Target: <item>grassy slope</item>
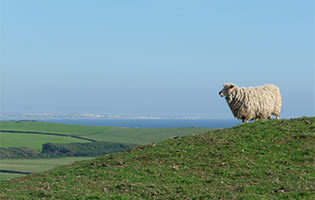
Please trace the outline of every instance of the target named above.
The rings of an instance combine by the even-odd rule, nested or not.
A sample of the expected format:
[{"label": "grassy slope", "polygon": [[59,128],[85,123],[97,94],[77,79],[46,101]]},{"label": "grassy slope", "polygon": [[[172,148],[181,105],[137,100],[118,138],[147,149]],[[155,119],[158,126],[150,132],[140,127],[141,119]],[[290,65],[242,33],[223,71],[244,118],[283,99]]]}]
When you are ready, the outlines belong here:
[{"label": "grassy slope", "polygon": [[82,142],[87,142],[89,141],[74,138],[70,137],[66,137],[49,135],[28,134],[24,133],[10,133],[0,132],[0,147],[27,147],[34,150],[41,151],[42,149],[42,144],[49,143],[72,143],[79,142],[84,143]]},{"label": "grassy slope", "polygon": [[228,129],[219,130],[200,135],[187,136],[169,140],[156,144],[141,146],[131,151],[102,157],[95,160],[77,162],[69,166],[65,166],[54,170],[8,181],[1,183],[0,192],[0,199],[24,198],[28,199],[43,198],[72,199],[76,198],[107,199],[216,199],[311,199],[315,197],[315,118],[302,118],[300,119],[259,122],[252,123]]},{"label": "grassy slope", "polygon": [[[119,143],[123,143],[146,144],[160,141],[173,136],[180,136],[195,133],[203,133],[213,129],[203,128],[158,128],[154,129],[144,128],[135,128],[113,127],[91,126],[70,125],[54,123],[31,121],[22,121],[18,122],[12,121],[0,121],[0,130],[23,131],[27,131],[57,133],[82,136],[100,141],[107,141]],[[51,143],[87,142],[88,141],[69,137],[56,136],[18,133],[8,133],[0,132],[0,147],[27,147],[38,151],[42,149],[42,144],[50,142]],[[11,174],[0,173],[0,178],[5,179],[15,177],[18,175]],[[36,168],[37,160],[31,159],[28,161],[33,162],[32,166]],[[8,165],[2,165],[1,169],[14,170],[5,166]],[[26,165],[25,169],[19,171],[29,171],[31,168]],[[47,161],[39,159],[38,162],[45,162]],[[23,176],[22,174],[17,176]]]}]

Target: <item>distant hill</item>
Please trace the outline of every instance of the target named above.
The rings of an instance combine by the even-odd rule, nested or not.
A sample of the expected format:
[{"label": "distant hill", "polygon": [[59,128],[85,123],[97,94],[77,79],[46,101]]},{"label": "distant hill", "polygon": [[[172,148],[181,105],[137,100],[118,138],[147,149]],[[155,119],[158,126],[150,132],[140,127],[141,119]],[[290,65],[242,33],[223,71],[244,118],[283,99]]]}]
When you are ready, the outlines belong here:
[{"label": "distant hill", "polygon": [[101,157],[94,160],[75,162],[74,164],[42,173],[34,174],[24,177],[1,182],[0,193],[0,199],[315,199],[315,117],[286,120],[276,120],[260,121],[238,126],[233,128],[216,130],[205,134],[177,137],[157,143],[135,147],[131,150]]}]

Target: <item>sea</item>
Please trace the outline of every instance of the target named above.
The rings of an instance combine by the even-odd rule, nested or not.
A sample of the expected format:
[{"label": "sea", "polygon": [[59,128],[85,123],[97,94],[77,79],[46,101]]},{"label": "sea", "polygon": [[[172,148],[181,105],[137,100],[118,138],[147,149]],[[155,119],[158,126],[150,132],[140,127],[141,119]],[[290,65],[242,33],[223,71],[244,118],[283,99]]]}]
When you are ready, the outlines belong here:
[{"label": "sea", "polygon": [[74,119],[76,120],[70,119],[58,119],[54,120],[39,120],[42,121],[59,123],[68,124],[80,125],[99,126],[114,126],[118,127],[139,128],[168,128],[189,127],[212,128],[230,128],[240,124],[240,122],[234,119]]}]

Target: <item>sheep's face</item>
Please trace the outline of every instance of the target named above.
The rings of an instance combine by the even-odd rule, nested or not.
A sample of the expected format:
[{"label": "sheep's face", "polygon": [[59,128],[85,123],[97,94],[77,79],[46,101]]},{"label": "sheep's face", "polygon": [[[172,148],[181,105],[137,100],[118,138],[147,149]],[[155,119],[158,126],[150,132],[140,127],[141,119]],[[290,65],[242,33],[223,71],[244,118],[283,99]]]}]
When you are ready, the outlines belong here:
[{"label": "sheep's face", "polygon": [[231,83],[227,84],[224,84],[223,87],[224,87],[219,93],[219,94],[221,97],[225,97],[231,94],[236,87],[236,85]]}]

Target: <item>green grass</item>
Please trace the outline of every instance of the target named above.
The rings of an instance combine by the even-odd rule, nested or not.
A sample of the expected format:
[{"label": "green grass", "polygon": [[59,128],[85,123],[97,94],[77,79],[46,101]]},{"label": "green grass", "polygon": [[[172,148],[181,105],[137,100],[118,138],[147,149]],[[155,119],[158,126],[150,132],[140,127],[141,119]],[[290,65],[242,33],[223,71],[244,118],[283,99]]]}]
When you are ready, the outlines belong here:
[{"label": "green grass", "polygon": [[[180,136],[195,133],[203,133],[213,129],[203,128],[163,128],[159,129],[141,128],[108,127],[94,126],[89,126],[71,125],[33,121],[0,121],[0,130],[21,131],[27,131],[49,133],[55,133],[80,136],[101,141],[121,143],[147,144],[160,141],[175,136]],[[88,142],[86,141],[70,137],[22,133],[10,133],[0,132],[0,147],[26,147],[38,151],[42,151],[42,145],[46,143],[52,143],[63,144],[77,142]],[[31,162],[42,167],[34,160],[28,160]],[[28,171],[27,166],[26,169],[21,171]],[[29,157],[28,153],[25,157]],[[23,157],[20,154],[19,157]],[[21,165],[21,166],[23,170],[23,165]]]},{"label": "green grass", "polygon": [[86,136],[87,138],[94,139],[98,141],[104,141],[128,143],[139,144],[149,144],[155,142],[159,142],[171,137],[178,136],[182,136],[186,135],[204,133],[214,129],[206,128],[120,128],[118,129],[114,129],[110,131],[102,131]]},{"label": "green grass", "polygon": [[[92,157],[66,157],[68,158],[48,159],[16,159],[0,160],[0,170],[9,170],[25,172],[39,172],[52,169],[61,166],[70,164],[76,161],[92,159]],[[20,174],[4,173],[0,173],[0,179],[5,180],[12,178],[18,177],[25,176]]]},{"label": "green grass", "polygon": [[3,147],[27,147],[34,150],[41,151],[42,149],[42,144],[49,143],[60,143],[58,144],[65,143],[86,142],[88,142],[88,141],[80,139],[69,137],[58,136],[48,135],[31,134],[23,133],[12,133],[0,132],[0,148]]},{"label": "green grass", "polygon": [[158,143],[137,147],[131,151],[100,157],[94,160],[82,161],[53,170],[7,181],[1,182],[0,193],[0,199],[151,199],[299,199],[315,199],[315,117],[286,120],[273,120],[251,123],[229,129],[222,129],[199,135],[193,135],[171,139]]},{"label": "green grass", "polygon": [[6,173],[0,173],[0,180],[7,180],[19,177],[25,176],[26,175],[20,174]]},{"label": "green grass", "polygon": [[10,121],[1,121],[0,126],[0,130],[21,131],[29,131],[49,133],[56,133],[70,135],[82,136],[86,138],[93,139],[99,141],[103,141],[121,143],[145,144],[149,144],[153,142],[158,142],[174,136],[181,136],[196,133],[204,133],[214,129],[208,128],[137,128],[115,127],[89,126],[75,125],[71,125],[54,123],[31,121],[24,121],[20,122]]},{"label": "green grass", "polygon": [[0,130],[22,131],[46,132],[49,133],[59,133],[63,134],[76,135],[78,136],[92,134],[96,132],[103,131],[109,131],[113,129],[119,129],[119,127],[113,127],[93,126],[71,125],[66,124],[54,123],[47,122],[33,121],[0,121]]}]

